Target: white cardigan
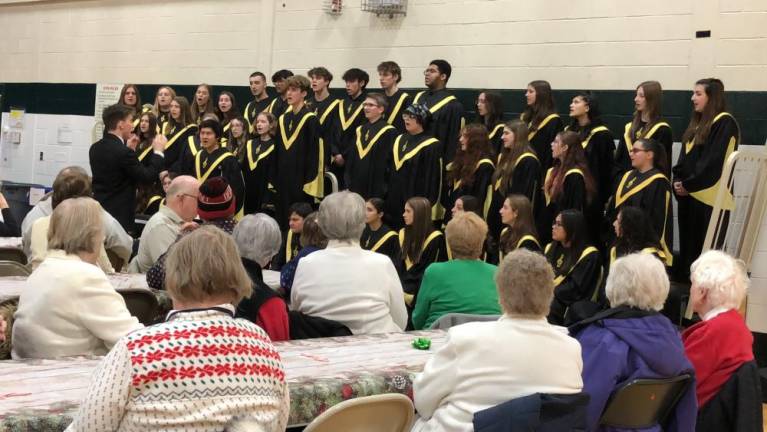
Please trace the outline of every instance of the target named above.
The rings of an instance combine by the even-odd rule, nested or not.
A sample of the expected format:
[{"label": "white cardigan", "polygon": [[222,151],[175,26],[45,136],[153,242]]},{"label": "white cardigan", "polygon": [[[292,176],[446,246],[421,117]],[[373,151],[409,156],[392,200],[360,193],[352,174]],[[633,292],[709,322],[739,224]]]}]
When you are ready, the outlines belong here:
[{"label": "white cardigan", "polygon": [[571,394],[581,392],[583,385],[581,376],[582,368],[581,350],[579,343],[568,335],[566,329],[548,324],[545,319],[525,319],[503,316],[496,322],[475,322],[453,327],[449,330],[447,344],[437,350],[414,381],[413,388],[415,406],[420,417],[414,426],[412,431],[468,432],[473,431],[472,419],[475,412],[491,407],[515,398],[537,393],[560,394]]},{"label": "white cardigan", "polygon": [[302,258],[297,267],[291,293],[291,309],[309,315],[337,321],[348,327],[354,335],[403,331],[406,326],[407,317],[402,286],[396,271],[391,261],[387,256],[362,249],[359,245],[334,241],[330,241],[326,249],[315,252]]},{"label": "white cardigan", "polygon": [[68,255],[60,250],[51,250],[45,259],[26,281],[24,290],[20,296],[18,309],[14,316],[12,343],[12,358],[51,358],[80,355],[105,355],[119,339],[134,330],[143,327],[135,317],[131,316],[121,295],[117,293],[102,270],[96,266],[82,261],[75,255]]}]

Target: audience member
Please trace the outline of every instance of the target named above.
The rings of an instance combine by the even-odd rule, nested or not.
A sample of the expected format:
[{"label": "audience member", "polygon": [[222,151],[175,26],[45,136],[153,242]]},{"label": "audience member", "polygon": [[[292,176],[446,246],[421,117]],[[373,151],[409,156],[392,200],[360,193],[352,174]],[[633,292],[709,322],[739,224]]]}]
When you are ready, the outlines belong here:
[{"label": "audience member", "polygon": [[128,270],[132,273],[143,273],[149,270],[162,254],[166,252],[170,245],[174,243],[179,233],[183,230],[193,229],[196,225],[193,221],[198,211],[199,182],[192,176],[179,176],[174,179],[168,189],[166,199],[167,205],[163,207],[149,219],[142,233],[137,254],[130,263]]},{"label": "audience member", "polygon": [[102,270],[96,266],[99,248],[103,241],[102,209],[96,201],[90,198],[81,197],[66,200],[57,206],[51,217],[48,235],[48,254],[41,264],[27,279],[19,300],[19,307],[14,316],[12,357],[17,358],[50,358],[81,355],[104,355],[119,339],[132,331],[142,327],[136,318],[131,316],[122,297],[115,290]]},{"label": "audience member", "polygon": [[20,237],[20,230],[15,218],[11,212],[7,201],[4,196],[0,192],[0,210],[2,214],[2,221],[0,221],[0,237]]},{"label": "audience member", "polygon": [[246,215],[237,225],[234,230],[233,235],[239,250],[242,264],[253,282],[253,293],[238,303],[236,316],[244,318],[255,323],[266,331],[272,341],[290,340],[289,323],[286,303],[279,295],[264,282],[262,270],[268,266],[272,258],[280,248],[281,236],[278,223],[273,219],[265,214],[260,214]]},{"label": "audience member", "polygon": [[426,269],[412,317],[413,326],[416,330],[429,327],[443,315],[450,313],[459,313],[485,315],[495,315],[500,314],[497,291],[493,280],[497,267],[481,260],[483,245],[488,231],[487,224],[477,215],[471,212],[465,212],[455,215],[446,227],[446,237],[448,246],[452,252],[453,260],[440,263],[433,263]]},{"label": "audience member", "polygon": [[221,431],[234,416],[247,415],[260,424],[265,432],[285,431],[290,407],[285,371],[279,355],[262,329],[249,321],[234,318],[235,307],[243,298],[251,295],[251,282],[241,263],[236,244],[231,236],[214,227],[205,226],[182,238],[168,254],[166,284],[175,309],[168,314],[167,321],[132,333],[118,342],[95,372],[86,397],[67,431],[120,430],[170,430]]},{"label": "audience member", "polygon": [[359,242],[365,223],[365,203],[360,195],[350,192],[339,192],[327,196],[319,206],[319,225],[328,240],[327,248],[303,258],[297,269],[290,300],[291,308],[308,315],[335,321],[345,325],[354,335],[401,331],[405,329],[407,318],[402,289],[395,269],[388,257],[361,248]]},{"label": "audience member", "polygon": [[[588,430],[606,430],[599,427],[599,420],[612,394],[627,383],[640,378],[668,378],[686,374],[694,375],[692,366],[685,356],[682,342],[674,325],[660,313],[669,290],[669,282],[663,262],[647,254],[632,254],[615,260],[606,283],[606,292],[611,308],[600,313],[570,328],[571,334],[580,342],[583,356],[583,371],[584,391],[591,396],[588,411]],[[661,429],[669,432],[694,430],[696,415],[695,388],[691,385],[678,402]]]},{"label": "audience member", "polygon": [[282,267],[280,273],[280,284],[284,291],[286,298],[290,298],[290,294],[295,276],[295,273],[301,259],[319,250],[324,249],[327,245],[328,241],[319,226],[317,212],[312,212],[304,218],[300,238],[300,244],[301,248],[297,255]]},{"label": "audience member", "polygon": [[545,258],[536,253],[521,249],[512,252],[506,256],[497,271],[496,280],[499,300],[504,314],[498,321],[470,323],[453,327],[449,330],[447,341],[427,362],[422,373],[416,376],[413,384],[414,404],[420,416],[412,431],[472,431],[473,413],[512,399],[536,393],[563,394],[579,394],[583,385],[581,376],[582,366],[580,345],[560,328],[550,325],[546,319],[553,295],[553,273]]}]

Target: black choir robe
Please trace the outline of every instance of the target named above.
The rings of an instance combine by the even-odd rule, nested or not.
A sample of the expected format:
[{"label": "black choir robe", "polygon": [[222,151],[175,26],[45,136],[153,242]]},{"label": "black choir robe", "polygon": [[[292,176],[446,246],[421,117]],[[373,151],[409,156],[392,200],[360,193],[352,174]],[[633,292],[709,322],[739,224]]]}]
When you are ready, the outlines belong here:
[{"label": "black choir robe", "polygon": [[[576,209],[581,211],[588,217],[587,213],[590,209],[587,203],[587,192],[583,172],[579,169],[571,169],[566,174],[563,186],[562,192],[557,199],[553,199],[544,192],[544,197],[546,206],[544,214],[544,221],[536,224],[544,227],[539,234],[544,243],[551,239],[551,226],[556,217],[561,211],[569,209]],[[553,174],[554,168],[550,168],[546,174],[546,179]],[[598,229],[600,225],[595,228]]]},{"label": "black choir robe", "polygon": [[624,128],[624,132],[615,151],[614,164],[614,185],[616,185],[624,173],[632,169],[630,157],[630,152],[635,141],[642,138],[650,138],[656,140],[665,148],[666,154],[666,167],[671,168],[673,137],[672,130],[667,122],[660,120],[654,124],[646,131],[646,122],[641,122],[641,127],[633,135],[631,132],[631,122],[627,123]]},{"label": "black choir robe", "polygon": [[275,145],[273,140],[263,141],[259,138],[248,140],[245,147],[245,157],[240,161],[246,188],[245,191],[244,214],[249,214],[261,212],[264,204],[268,201],[269,191],[269,185],[273,183],[276,175],[276,158]]},{"label": "black choir robe", "polygon": [[[475,197],[478,201],[480,211],[486,208],[485,201],[491,198],[491,181],[495,168],[493,162],[487,158],[482,158],[475,165],[472,178],[473,182],[470,184],[464,184],[460,179],[446,185],[446,191],[443,203],[445,213],[443,221],[445,225],[451,220],[452,214],[452,209],[457,199],[465,195],[470,195]],[[452,163],[447,166],[446,171],[450,172]]]},{"label": "black choir robe", "polygon": [[164,112],[159,110],[156,116],[157,118],[157,132],[160,133],[164,133],[165,128],[165,124],[169,121],[171,117],[170,115],[170,111]]},{"label": "black choir robe", "polygon": [[546,172],[553,164],[553,160],[551,150],[551,144],[554,140],[557,134],[563,130],[563,122],[558,114],[554,113],[545,117],[538,125],[533,125],[527,118],[522,121],[528,121],[528,140],[531,146],[536,153],[541,164],[542,172]]},{"label": "black choir robe", "polygon": [[499,156],[503,147],[503,143],[502,139],[503,131],[505,124],[503,123],[499,123],[488,128],[488,138],[490,142],[492,151],[494,156]]},{"label": "black choir robe", "polygon": [[245,190],[245,186],[239,162],[235,156],[224,148],[220,147],[209,153],[205,148],[198,151],[194,158],[194,176],[198,179],[201,184],[209,178],[220,176],[224,178],[231,187],[236,199],[236,206],[235,215],[240,215],[244,206]]},{"label": "black choir robe", "polygon": [[510,236],[509,227],[505,226],[501,232],[501,240],[499,246],[499,257],[501,262],[505,255],[520,248],[535,252],[542,253],[542,248],[538,239],[532,234],[524,235],[517,240],[516,244],[508,245],[504,245],[504,241],[506,241],[506,236]]},{"label": "black choir robe", "polygon": [[277,220],[284,230],[287,225],[290,205],[297,202],[306,202],[312,204],[315,198],[322,197],[324,189],[324,162],[320,148],[319,125],[317,115],[304,105],[298,112],[289,111],[279,117],[277,138],[275,143],[277,171],[274,186],[276,190],[276,208]]},{"label": "black choir robe", "polygon": [[413,103],[418,103],[425,104],[432,115],[432,120],[427,132],[439,140],[441,144],[441,155],[446,163],[452,161],[458,145],[461,130],[465,122],[464,113],[464,108],[457,98],[445,89],[433,91],[429,90],[419,92],[414,98]]},{"label": "black choir robe", "polygon": [[589,170],[596,184],[597,192],[597,196],[595,200],[595,205],[601,210],[604,206],[613,190],[614,185],[613,178],[613,164],[615,148],[612,134],[607,127],[601,124],[590,124],[582,128],[576,123],[567,129],[579,133],[581,137],[583,147],[585,151],[588,164]]},{"label": "black choir robe", "polygon": [[387,190],[385,217],[389,218],[388,225],[396,229],[402,228],[404,222],[402,217],[405,203],[409,198],[418,196],[427,198],[432,205],[432,218],[442,218],[439,209],[441,208],[440,197],[443,169],[440,144],[438,140],[424,132],[416,135],[404,134],[397,136],[392,147],[389,182]]},{"label": "black choir robe", "polygon": [[354,147],[349,152],[346,160],[345,181],[346,185],[350,191],[358,193],[366,200],[370,198],[385,198],[388,179],[388,172],[391,161],[393,144],[398,134],[395,128],[387,123],[383,117],[374,123],[369,122],[357,127],[355,134],[356,138]]},{"label": "black choir robe", "polygon": [[289,105],[285,99],[279,95],[274,98],[274,99],[270,100],[268,105],[266,111],[272,114],[277,118],[286,113],[290,109]]},{"label": "black choir robe", "polygon": [[194,162],[196,154],[202,148],[198,134],[188,137],[185,143],[181,144],[180,155],[178,159],[169,169],[169,171],[180,175],[188,175],[195,176],[194,169]]},{"label": "black choir robe", "polygon": [[406,133],[406,131],[402,114],[407,107],[412,104],[412,97],[406,92],[399,88],[395,93],[390,96],[385,96],[387,100],[388,106],[384,114],[384,118],[386,119],[387,123],[395,127],[399,133]]},{"label": "black choir robe", "polygon": [[158,212],[161,207],[165,205],[165,198],[161,195],[152,195],[149,199],[145,208],[141,213],[147,216],[151,216]]},{"label": "black choir robe", "polygon": [[[673,172],[674,181],[681,181],[689,196],[677,196],[678,206],[678,216],[680,223],[679,230],[681,268],[687,269],[701,252],[719,187],[722,182],[722,175],[725,163],[730,154],[738,148],[740,133],[739,125],[731,114],[724,112],[716,116],[705,143],[688,142],[684,144]],[[723,206],[725,210],[734,210],[734,200],[730,192]]]},{"label": "black choir robe", "polygon": [[251,136],[256,134],[255,126],[256,128],[256,119],[258,114],[264,111],[268,110],[271,101],[268,96],[263,99],[259,100],[254,99],[249,102],[245,107],[243,115],[247,123],[248,129]]},{"label": "black choir robe", "polygon": [[412,308],[416,305],[417,296],[425,270],[431,264],[437,262],[443,262],[449,260],[449,254],[444,235],[439,230],[435,230],[430,233],[425,240],[422,249],[421,257],[417,262],[413,262],[405,253],[403,249],[405,234],[404,227],[399,232],[398,238],[402,254],[397,266],[396,265],[405,295],[405,302],[408,307]]},{"label": "black choir robe", "polygon": [[631,206],[640,208],[645,211],[660,242],[662,249],[666,255],[666,265],[671,266],[672,262],[671,247],[673,243],[673,221],[672,190],[670,182],[666,176],[657,169],[652,169],[644,173],[634,170],[627,172],[622,176],[616,189],[607,206],[607,221],[611,223],[603,225],[606,232],[602,235],[606,245],[611,245],[615,239],[612,223],[614,222],[621,208],[625,206]]},{"label": "black choir robe", "polygon": [[[331,147],[336,146],[335,127],[341,100],[331,95],[321,101],[311,98],[307,103],[308,109],[316,113],[318,119],[319,127],[321,151],[323,155],[324,166],[330,165],[331,151]],[[343,182],[343,179],[338,180]]]},{"label": "black choir robe", "polygon": [[170,170],[179,160],[184,150],[184,146],[188,141],[189,138],[195,136],[198,132],[198,126],[192,123],[184,127],[172,124],[175,122],[166,122],[164,133],[167,140],[164,151],[165,165],[165,170]]},{"label": "black choir robe", "polygon": [[391,229],[387,225],[383,224],[378,230],[374,231],[367,224],[360,239],[360,246],[364,249],[383,254],[389,257],[394,265],[397,266],[401,258],[401,249],[400,249],[398,233]]},{"label": "black choir robe", "polygon": [[569,310],[574,303],[584,301],[590,301],[597,302],[599,295],[599,288],[602,277],[602,268],[600,254],[598,250],[592,246],[586,247],[580,255],[573,260],[574,264],[568,266],[566,257],[568,250],[558,242],[554,242],[547,245],[545,249],[545,255],[554,270],[555,278],[555,291],[548,320],[553,324],[559,325],[570,324],[573,319],[578,320],[573,312]]},{"label": "black choir robe", "polygon": [[[497,242],[502,229],[502,225],[499,212],[507,196],[514,194],[526,195],[532,204],[534,218],[536,222],[541,218],[545,204],[542,191],[542,172],[540,163],[536,155],[530,152],[525,152],[517,158],[511,178],[499,178],[493,185],[491,201],[485,201],[484,215],[488,223],[489,232]],[[536,223],[536,227],[541,233],[541,225]],[[550,231],[550,227],[543,227]]]},{"label": "black choir robe", "polygon": [[272,270],[279,271],[287,263],[297,256],[302,248],[300,241],[301,233],[294,233],[292,230],[288,229],[282,234],[282,241],[279,252],[272,260],[271,265]]},{"label": "black choir robe", "polygon": [[[341,155],[345,161],[350,157],[350,153],[353,149],[355,145],[357,127],[362,125],[368,122],[363,111],[363,103],[366,98],[364,90],[358,97],[353,99],[348,95],[340,101],[337,111],[338,115],[334,116],[333,120],[332,131],[333,141],[330,146],[330,157]],[[340,188],[345,188],[345,178],[346,164],[339,166],[331,162],[330,171],[337,176]]]}]

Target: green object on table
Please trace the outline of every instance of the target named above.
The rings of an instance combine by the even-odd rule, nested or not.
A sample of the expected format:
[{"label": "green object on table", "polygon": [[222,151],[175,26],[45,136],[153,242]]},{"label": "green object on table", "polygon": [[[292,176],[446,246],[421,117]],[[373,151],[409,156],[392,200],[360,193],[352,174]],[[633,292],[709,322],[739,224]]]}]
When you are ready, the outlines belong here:
[{"label": "green object on table", "polygon": [[417,338],[412,341],[412,346],[417,349],[422,350],[429,350],[431,345],[431,340],[428,338]]}]

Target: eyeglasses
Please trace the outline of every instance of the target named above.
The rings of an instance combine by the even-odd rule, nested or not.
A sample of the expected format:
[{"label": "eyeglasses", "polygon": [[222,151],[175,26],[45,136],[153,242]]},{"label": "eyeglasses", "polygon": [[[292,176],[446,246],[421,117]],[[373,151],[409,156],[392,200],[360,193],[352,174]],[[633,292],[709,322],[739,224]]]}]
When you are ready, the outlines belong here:
[{"label": "eyeglasses", "polygon": [[378,107],[379,105],[375,103],[370,103],[366,102],[362,104],[364,105],[362,106],[367,107]]},{"label": "eyeglasses", "polygon": [[195,199],[196,200],[198,199],[198,195],[193,195],[185,193],[182,193],[181,196],[191,197]]},{"label": "eyeglasses", "polygon": [[629,151],[633,154],[634,154],[642,152],[647,152],[648,150],[637,148],[633,148]]}]

